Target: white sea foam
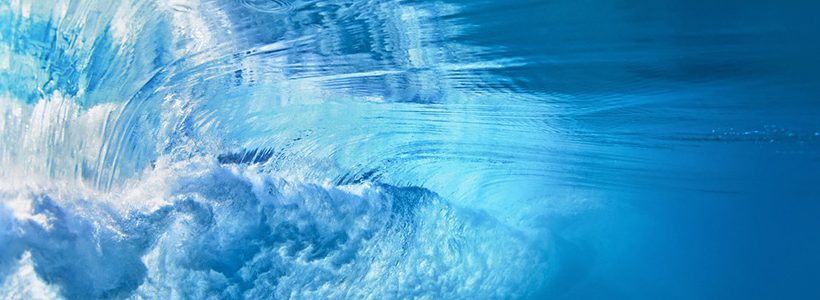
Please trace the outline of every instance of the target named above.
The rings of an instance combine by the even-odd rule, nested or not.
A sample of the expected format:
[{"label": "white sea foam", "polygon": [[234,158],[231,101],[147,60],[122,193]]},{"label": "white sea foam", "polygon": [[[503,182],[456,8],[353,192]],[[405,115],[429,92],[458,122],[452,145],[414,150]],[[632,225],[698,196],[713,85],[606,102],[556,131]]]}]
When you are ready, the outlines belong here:
[{"label": "white sea foam", "polygon": [[[547,271],[544,258],[538,256],[538,247],[522,235],[482,213],[452,206],[425,189],[366,184],[337,187],[308,183],[293,182],[240,165],[223,165],[203,159],[195,162],[178,163],[147,177],[162,176],[133,185],[134,192],[98,194],[91,197],[120,197],[116,199],[97,199],[45,190],[4,191],[4,199],[17,198],[0,206],[0,237],[7,246],[3,253],[3,271],[8,274],[1,293],[11,295],[20,292],[22,283],[32,281],[30,267],[51,290],[59,290],[66,298],[124,297],[159,298],[248,297],[255,298],[273,295],[279,298],[365,298],[380,295],[400,298],[433,294],[448,298],[515,295],[521,286],[537,286],[542,278],[530,275]],[[160,199],[154,207],[122,205],[142,197]]]}]

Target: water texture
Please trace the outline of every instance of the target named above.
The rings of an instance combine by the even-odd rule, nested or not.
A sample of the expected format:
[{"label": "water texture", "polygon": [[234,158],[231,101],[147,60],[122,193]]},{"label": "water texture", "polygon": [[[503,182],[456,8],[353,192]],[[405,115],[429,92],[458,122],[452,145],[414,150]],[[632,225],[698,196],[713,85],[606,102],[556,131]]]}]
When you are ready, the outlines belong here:
[{"label": "water texture", "polygon": [[171,0],[0,0],[0,299],[811,299],[820,297],[820,21],[812,14],[820,7],[808,1],[603,1]]}]

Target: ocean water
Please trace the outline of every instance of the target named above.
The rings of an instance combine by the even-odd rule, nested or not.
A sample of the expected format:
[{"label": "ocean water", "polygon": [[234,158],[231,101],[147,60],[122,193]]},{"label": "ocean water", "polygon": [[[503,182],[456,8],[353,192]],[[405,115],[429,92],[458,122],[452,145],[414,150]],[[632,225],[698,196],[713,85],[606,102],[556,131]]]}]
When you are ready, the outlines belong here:
[{"label": "ocean water", "polygon": [[0,299],[820,299],[820,58],[820,7],[810,1],[600,1],[314,0],[0,0]]}]

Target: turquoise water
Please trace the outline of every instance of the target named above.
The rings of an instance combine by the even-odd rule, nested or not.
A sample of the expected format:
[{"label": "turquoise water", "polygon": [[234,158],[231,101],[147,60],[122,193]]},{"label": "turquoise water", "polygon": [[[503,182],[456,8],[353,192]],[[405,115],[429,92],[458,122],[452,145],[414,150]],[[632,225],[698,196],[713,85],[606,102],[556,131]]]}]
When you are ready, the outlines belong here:
[{"label": "turquoise water", "polygon": [[124,0],[120,1],[0,0],[0,296],[5,299],[100,298],[159,299],[390,299],[810,299],[820,297],[820,129],[820,44],[815,5],[798,1],[780,3],[688,1],[468,1]]}]

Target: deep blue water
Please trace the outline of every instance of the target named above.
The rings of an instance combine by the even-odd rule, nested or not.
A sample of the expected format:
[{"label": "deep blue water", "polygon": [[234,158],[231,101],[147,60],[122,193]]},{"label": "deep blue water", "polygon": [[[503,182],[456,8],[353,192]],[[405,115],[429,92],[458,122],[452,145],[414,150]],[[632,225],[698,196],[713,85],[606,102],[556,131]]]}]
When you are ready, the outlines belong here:
[{"label": "deep blue water", "polygon": [[0,0],[0,299],[99,298],[162,299],[384,299],[820,299],[820,47],[819,6],[808,1],[492,1],[124,0],[120,1]]}]

